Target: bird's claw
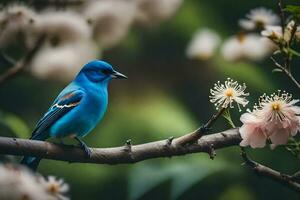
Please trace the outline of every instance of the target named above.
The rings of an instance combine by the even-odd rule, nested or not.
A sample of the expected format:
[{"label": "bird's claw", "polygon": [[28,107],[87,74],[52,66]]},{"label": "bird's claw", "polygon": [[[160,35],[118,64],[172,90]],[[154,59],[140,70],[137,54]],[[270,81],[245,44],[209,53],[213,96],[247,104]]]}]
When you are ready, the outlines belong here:
[{"label": "bird's claw", "polygon": [[85,153],[86,158],[91,158],[92,154],[92,151],[91,150],[80,138],[76,137],[74,138],[79,142],[79,146]]},{"label": "bird's claw", "polygon": [[81,143],[80,146],[80,147],[85,153],[85,155],[87,158],[91,158],[92,154],[92,152],[90,148],[86,145]]}]

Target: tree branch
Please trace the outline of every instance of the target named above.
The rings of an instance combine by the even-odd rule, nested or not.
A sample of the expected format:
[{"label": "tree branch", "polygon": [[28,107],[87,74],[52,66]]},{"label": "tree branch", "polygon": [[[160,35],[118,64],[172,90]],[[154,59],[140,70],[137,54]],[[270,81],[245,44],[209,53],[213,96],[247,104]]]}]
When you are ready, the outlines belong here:
[{"label": "tree branch", "polygon": [[[0,84],[2,84],[7,80],[11,78],[12,78],[25,69],[25,68],[32,60],[43,44],[47,36],[43,35],[39,37],[36,43],[31,50],[29,50],[27,54],[24,57],[24,58],[17,62],[15,62],[13,63],[15,64],[2,74],[0,76]],[[13,62],[11,59],[10,62]]]},{"label": "tree branch", "polygon": [[222,132],[204,136],[195,143],[183,146],[175,144],[179,138],[162,140],[138,145],[132,145],[129,139],[124,146],[108,148],[91,148],[92,153],[91,158],[87,158],[83,150],[77,147],[70,145],[63,145],[47,142],[4,137],[0,137],[0,154],[4,154],[24,156],[33,156],[40,157],[44,159],[51,159],[72,162],[87,163],[110,164],[133,163],[149,159],[163,157],[169,157],[201,152],[205,152],[212,156],[215,154],[215,149],[219,149],[231,146],[238,145],[241,139],[238,129],[231,129]]},{"label": "tree branch", "polygon": [[[237,128],[221,132],[203,136],[194,143],[189,143],[183,146],[177,143],[182,137],[176,138],[171,137],[167,139],[138,145],[132,145],[131,140],[127,140],[124,146],[108,148],[91,148],[92,153],[90,158],[87,158],[85,153],[81,148],[71,145],[65,145],[41,141],[4,137],[0,137],[0,154],[24,156],[33,156],[48,159],[64,161],[68,162],[106,164],[114,165],[119,164],[134,163],[150,159],[185,155],[188,154],[203,152],[208,153],[212,160],[216,155],[215,150],[238,145],[242,140]],[[286,175],[258,163],[250,159],[245,152],[242,152],[242,156],[248,166],[258,174],[272,179],[283,184],[300,193],[299,172],[292,175]]]},{"label": "tree branch", "polygon": [[296,192],[300,192],[300,183],[296,181],[297,176],[300,174],[296,173],[293,175],[287,175],[272,169],[268,167],[258,163],[250,159],[245,152],[246,151],[242,151],[242,154],[241,154],[244,160],[246,165],[248,166],[258,174],[256,175],[260,175],[266,177],[267,177],[276,181],[296,191]]}]

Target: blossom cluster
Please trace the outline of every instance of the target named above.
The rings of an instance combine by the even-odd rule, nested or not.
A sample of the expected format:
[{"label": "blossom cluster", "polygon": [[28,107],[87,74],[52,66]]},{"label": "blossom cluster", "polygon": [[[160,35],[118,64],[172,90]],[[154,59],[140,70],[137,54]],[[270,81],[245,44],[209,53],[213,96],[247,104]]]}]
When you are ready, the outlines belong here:
[{"label": "blossom cluster", "polygon": [[46,35],[47,40],[41,49],[34,58],[30,68],[32,74],[39,78],[45,79],[50,78],[58,79],[64,81],[69,81],[79,71],[83,64],[93,59],[100,58],[103,50],[111,48],[117,45],[124,39],[132,25],[152,26],[170,18],[179,8],[183,0],[101,0],[99,1],[86,1],[79,7],[75,9],[59,10],[52,8],[48,8],[38,12],[32,8],[24,4],[14,4],[4,7],[0,12],[0,47],[4,49],[14,44],[24,44],[25,49],[31,49],[41,35]]},{"label": "blossom cluster", "polygon": [[277,94],[273,94],[269,96],[265,94],[261,97],[259,102],[254,108],[252,112],[245,113],[241,116],[241,120],[243,124],[239,131],[243,140],[240,144],[242,146],[247,146],[249,145],[253,148],[260,148],[265,146],[267,139],[271,140],[271,148],[287,143],[289,138],[296,135],[299,130],[300,132],[300,107],[295,104],[300,100],[293,100],[291,95],[285,92],[280,92],[280,90]]},{"label": "blossom cluster", "polygon": [[[238,33],[224,40],[222,44],[220,37],[216,32],[207,28],[204,28],[197,30],[187,48],[186,53],[188,57],[203,60],[207,60],[213,57],[217,53],[217,49],[220,45],[220,53],[225,60],[232,62],[243,60],[260,61],[269,56],[278,49],[278,45],[290,41],[293,27],[295,23],[293,20],[287,22],[284,32],[281,26],[279,16],[275,14],[272,10],[260,7],[252,10],[247,14],[245,19],[240,19],[238,23],[241,29]],[[296,28],[295,39],[300,40],[300,26]]]},{"label": "blossom cluster", "polygon": [[[65,183],[62,179],[58,179],[53,176],[50,176],[46,179],[39,174],[35,174],[27,169],[21,166],[9,165],[5,165],[1,164],[0,167],[0,199],[13,200],[18,200],[22,199],[31,200],[66,200],[70,199],[65,195],[69,190],[69,185]],[[11,191],[13,187],[13,192]]]},{"label": "blossom cluster", "polygon": [[[292,97],[289,93],[278,91],[278,93],[271,94],[269,96],[265,94],[261,96],[258,104],[254,106],[253,110],[243,114],[240,119],[243,124],[239,131],[242,137],[241,146],[250,146],[253,148],[260,148],[265,146],[267,140],[271,140],[271,148],[274,148],[278,145],[286,144],[289,138],[295,136],[300,129],[300,107],[295,104],[300,101],[292,99]],[[210,101],[215,105],[217,109],[223,109],[232,108],[233,103],[236,103],[240,111],[241,111],[240,105],[244,107],[250,102],[245,98],[250,94],[245,92],[246,86],[245,84],[241,85],[238,82],[228,78],[224,84],[219,82],[215,84],[213,89],[211,91]]]},{"label": "blossom cluster", "polygon": [[[251,10],[244,19],[241,19],[237,22],[242,30],[225,40],[220,48],[220,52],[224,59],[233,62],[242,60],[259,61],[277,52],[281,52],[283,56],[287,55],[289,60],[291,57],[289,56],[290,46],[294,40],[300,41],[300,26],[291,18],[284,19],[280,20],[280,17],[271,10],[262,7]],[[253,110],[243,114],[240,119],[243,124],[239,129],[242,139],[240,146],[250,146],[253,148],[260,148],[265,146],[268,140],[271,142],[271,149],[279,145],[287,144],[289,138],[295,136],[300,130],[300,107],[296,105],[299,101],[292,99],[292,95],[279,91],[278,93],[269,95],[264,94],[260,99],[258,104],[254,106]],[[245,92],[246,84],[241,85],[229,78],[224,84],[219,82],[214,85],[210,92],[211,93],[210,100],[218,110],[232,108],[235,102],[241,112],[241,106],[245,107],[249,103],[246,98],[249,94]],[[188,46],[186,54],[190,58],[196,58],[202,60],[207,60],[213,57],[216,53],[221,40],[218,34],[211,30],[205,28],[201,30],[198,30]],[[279,70],[287,69],[288,76],[292,76],[287,64]],[[229,115],[224,117],[231,120]],[[277,68],[279,64],[274,61]]]}]

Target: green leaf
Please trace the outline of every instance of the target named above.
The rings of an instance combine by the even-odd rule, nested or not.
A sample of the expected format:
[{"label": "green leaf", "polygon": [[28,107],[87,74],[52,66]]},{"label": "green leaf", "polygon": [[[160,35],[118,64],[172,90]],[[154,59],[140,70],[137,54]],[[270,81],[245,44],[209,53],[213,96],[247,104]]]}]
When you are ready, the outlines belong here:
[{"label": "green leaf", "polygon": [[294,16],[292,17],[296,18],[298,20],[300,20],[300,6],[291,5],[287,5],[285,9],[283,10],[289,12]]},{"label": "green leaf", "polygon": [[[230,171],[230,164],[225,161],[226,160],[220,160],[222,159],[211,161],[208,157],[208,156],[203,159],[203,157],[199,158],[201,161],[194,162],[196,161],[190,160],[190,162],[184,161],[178,165],[177,166],[174,171],[172,175],[171,194],[171,199],[177,199],[195,185],[200,182],[207,177],[218,172],[223,171]],[[202,155],[205,156],[207,155]]]},{"label": "green leaf", "polygon": [[28,138],[30,135],[30,130],[26,124],[21,118],[16,115],[9,113],[2,113],[1,112],[0,123],[7,127],[12,131],[14,135],[20,138]]},{"label": "green leaf", "polygon": [[300,53],[290,48],[289,47],[289,52],[298,57],[300,57]]},{"label": "green leaf", "polygon": [[129,199],[135,200],[136,199],[140,199],[146,194],[157,188],[163,184],[170,181],[171,185],[170,192],[171,199],[177,199],[192,187],[205,178],[210,175],[223,170],[228,170],[232,169],[231,163],[225,162],[227,161],[221,159],[212,161],[205,155],[199,156],[198,154],[197,159],[190,157],[188,158],[174,159],[164,162],[160,164],[149,164],[145,163],[133,166],[130,172],[129,177]]},{"label": "green leaf", "polygon": [[278,68],[274,69],[273,68],[272,73],[282,72],[282,70]]},{"label": "green leaf", "polygon": [[129,199],[133,200],[138,199],[155,187],[160,185],[166,181],[170,178],[170,174],[168,170],[165,168],[161,168],[158,164],[156,165],[149,165],[151,164],[145,165],[143,164],[133,168],[129,176]]}]

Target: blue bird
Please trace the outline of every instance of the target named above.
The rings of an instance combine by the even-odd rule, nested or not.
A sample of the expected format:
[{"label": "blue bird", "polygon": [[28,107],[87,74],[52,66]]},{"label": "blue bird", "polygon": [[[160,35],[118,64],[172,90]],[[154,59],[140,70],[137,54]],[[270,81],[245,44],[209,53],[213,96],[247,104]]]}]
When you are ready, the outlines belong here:
[{"label": "blue bird", "polygon": [[[106,111],[108,103],[108,93],[107,88],[109,83],[113,78],[120,79],[126,79],[126,76],[114,70],[112,66],[108,63],[103,61],[96,60],[88,63],[84,66],[72,82],[65,88],[62,91],[54,101],[50,108],[38,122],[34,130],[30,139],[35,140],[45,140],[49,138],[55,138],[74,137],[79,143],[81,147],[85,152],[87,156],[92,155],[87,145],[81,139],[89,133],[99,122],[103,117]],[[41,159],[36,157],[25,156],[20,163],[26,165],[35,171]]]}]

